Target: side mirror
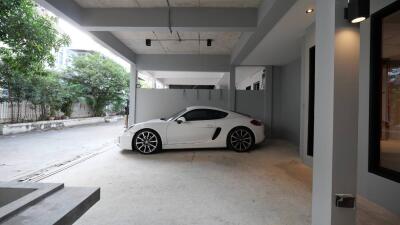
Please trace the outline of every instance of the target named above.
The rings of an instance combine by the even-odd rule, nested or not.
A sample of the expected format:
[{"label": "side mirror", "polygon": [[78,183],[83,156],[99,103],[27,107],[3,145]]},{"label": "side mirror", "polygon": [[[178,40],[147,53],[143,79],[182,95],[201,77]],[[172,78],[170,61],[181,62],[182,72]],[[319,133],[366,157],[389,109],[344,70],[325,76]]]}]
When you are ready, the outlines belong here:
[{"label": "side mirror", "polygon": [[185,121],[187,120],[183,117],[180,117],[175,121],[179,124],[187,122]]}]

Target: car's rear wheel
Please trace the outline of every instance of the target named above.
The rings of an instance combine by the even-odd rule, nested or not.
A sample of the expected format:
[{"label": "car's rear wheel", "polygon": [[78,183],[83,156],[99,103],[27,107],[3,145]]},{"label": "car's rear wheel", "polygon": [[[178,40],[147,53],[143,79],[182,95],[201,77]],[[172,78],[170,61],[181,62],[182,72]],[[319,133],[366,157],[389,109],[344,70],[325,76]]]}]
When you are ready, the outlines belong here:
[{"label": "car's rear wheel", "polygon": [[255,143],[253,134],[252,133],[248,128],[243,127],[239,127],[234,129],[228,134],[228,141],[227,139],[228,144],[228,148],[238,152],[246,152],[252,149],[253,148]]},{"label": "car's rear wheel", "polygon": [[140,131],[134,136],[132,145],[133,148],[143,154],[149,154],[157,152],[161,147],[161,140],[159,136],[155,131],[146,129],[147,130],[142,130]]}]

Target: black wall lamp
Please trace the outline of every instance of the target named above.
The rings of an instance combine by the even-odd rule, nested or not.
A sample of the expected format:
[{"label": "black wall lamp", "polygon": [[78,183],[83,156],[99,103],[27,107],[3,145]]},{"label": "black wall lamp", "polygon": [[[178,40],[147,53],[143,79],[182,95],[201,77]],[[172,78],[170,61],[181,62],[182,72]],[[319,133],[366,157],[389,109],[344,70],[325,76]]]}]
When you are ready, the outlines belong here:
[{"label": "black wall lamp", "polygon": [[367,19],[370,15],[370,0],[349,0],[348,2],[348,6],[345,10],[345,19],[349,20],[352,23],[359,23]]}]

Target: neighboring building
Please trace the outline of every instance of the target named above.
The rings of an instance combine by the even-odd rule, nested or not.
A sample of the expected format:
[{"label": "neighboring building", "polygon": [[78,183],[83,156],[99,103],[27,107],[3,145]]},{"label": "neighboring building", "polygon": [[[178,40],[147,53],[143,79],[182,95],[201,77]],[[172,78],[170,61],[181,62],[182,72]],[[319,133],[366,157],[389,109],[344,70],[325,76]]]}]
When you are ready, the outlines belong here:
[{"label": "neighboring building", "polygon": [[74,57],[84,56],[89,54],[93,54],[97,52],[91,50],[75,49],[70,48],[66,47],[62,47],[59,52],[56,53],[56,57],[55,64],[54,66],[56,70],[60,70],[64,69],[72,64]]}]

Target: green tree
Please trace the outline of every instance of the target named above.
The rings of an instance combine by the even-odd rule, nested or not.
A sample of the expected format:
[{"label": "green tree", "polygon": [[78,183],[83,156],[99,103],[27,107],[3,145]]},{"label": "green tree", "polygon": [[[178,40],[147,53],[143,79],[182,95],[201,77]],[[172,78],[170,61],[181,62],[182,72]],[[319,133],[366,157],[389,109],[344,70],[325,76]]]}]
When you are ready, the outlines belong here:
[{"label": "green tree", "polygon": [[[97,53],[95,54],[91,54],[84,56],[76,57],[73,62],[72,66],[68,68],[67,73],[71,85],[80,85],[81,91],[81,96],[86,98],[93,109],[95,116],[100,116],[104,115],[106,106],[114,106],[114,110],[118,110],[120,111],[127,98],[129,79],[128,73],[124,69],[123,67],[111,60]],[[121,109],[116,109],[115,107],[119,108]]]},{"label": "green tree", "polygon": [[35,77],[48,74],[43,72],[46,65],[51,65],[55,62],[53,52],[58,51],[59,48],[69,43],[69,38],[65,35],[60,34],[57,30],[55,24],[56,19],[39,12],[33,0],[0,0],[0,71],[0,87],[7,89],[9,93],[8,102],[13,106],[15,101],[18,103],[23,99],[26,93],[24,93],[23,81],[35,80]]}]

